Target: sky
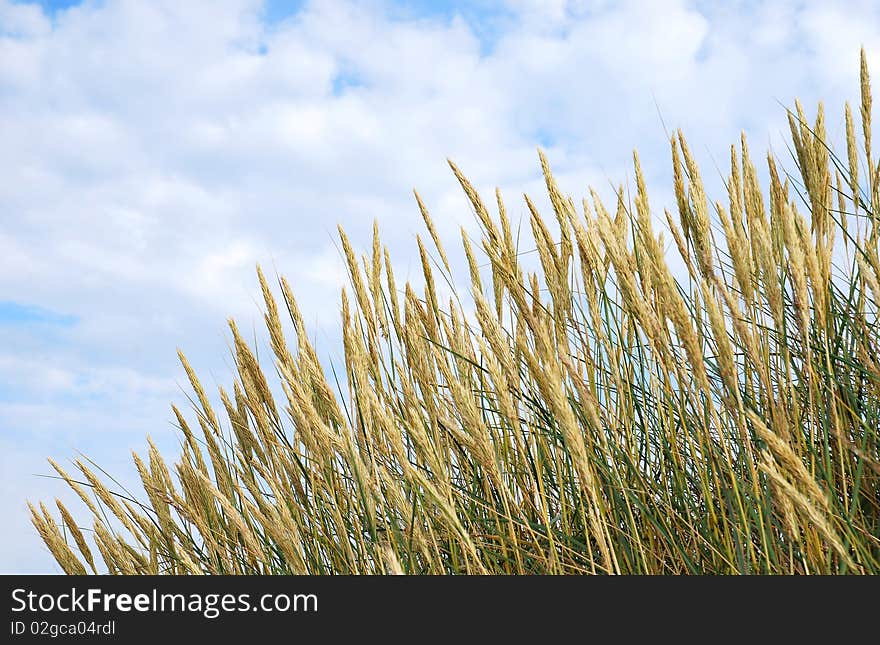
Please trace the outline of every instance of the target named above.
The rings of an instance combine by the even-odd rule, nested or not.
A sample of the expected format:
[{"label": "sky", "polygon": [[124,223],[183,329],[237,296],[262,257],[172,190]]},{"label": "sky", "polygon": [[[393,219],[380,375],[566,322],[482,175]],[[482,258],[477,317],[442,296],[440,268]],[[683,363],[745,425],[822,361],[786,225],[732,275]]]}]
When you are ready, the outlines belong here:
[{"label": "sky", "polygon": [[451,157],[487,196],[499,185],[514,219],[524,216],[523,191],[546,208],[536,150],[544,149],[563,189],[579,199],[591,185],[602,191],[631,178],[632,149],[638,148],[655,211],[674,206],[668,135],[681,127],[704,170],[711,197],[718,198],[730,146],[745,130],[757,160],[770,148],[792,170],[785,144],[786,108],[799,96],[811,113],[824,98],[830,137],[843,133],[843,100],[858,101],[858,51],[862,44],[880,74],[880,5],[874,3],[509,0],[505,2],[208,0],[46,0],[39,2],[0,0],[0,518],[0,573],[59,571],[29,523],[26,500],[71,500],[63,485],[50,477],[46,456],[67,464],[83,452],[124,483],[135,481],[129,452],[144,449],[147,434],[171,457],[179,445],[169,404],[188,405],[185,375],[175,353],[182,347],[208,387],[232,383],[227,318],[233,317],[265,348],[255,264],[288,277],[326,361],[339,360],[338,311],[344,272],[335,241],[336,224],[343,224],[358,249],[366,250],[375,218],[402,277],[419,274],[415,237],[423,227],[411,190],[418,188],[449,247],[456,247],[460,226],[474,231],[474,217],[445,160]]}]

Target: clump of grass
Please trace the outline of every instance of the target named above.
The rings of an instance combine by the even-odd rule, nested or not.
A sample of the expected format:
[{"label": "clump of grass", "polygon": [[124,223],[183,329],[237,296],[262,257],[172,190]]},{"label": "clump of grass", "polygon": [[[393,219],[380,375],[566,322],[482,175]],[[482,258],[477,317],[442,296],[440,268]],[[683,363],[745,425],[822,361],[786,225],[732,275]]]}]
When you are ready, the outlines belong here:
[{"label": "clump of grass", "polygon": [[[287,281],[280,278],[281,305],[258,268],[274,362],[264,366],[231,321],[237,377],[231,391],[219,390],[226,418],[222,423],[190,364],[180,355],[195,394],[195,426],[175,407],[183,453],[172,467],[151,443],[145,456],[133,455],[146,495],[141,503],[112,492],[88,462],[75,463],[85,481],[50,463],[84,502],[93,522],[90,541],[59,501],[60,522],[43,506],[32,508],[34,525],[65,572],[98,571],[98,556],[109,573],[510,573],[880,573],[880,255],[880,170],[871,153],[871,92],[862,53],[860,143],[850,106],[846,107],[846,159],[839,158],[827,144],[823,110],[810,122],[799,103],[789,117],[797,176],[786,176],[769,155],[769,198],[764,198],[746,141],[732,148],[726,201],[709,203],[695,160],[680,132],[670,140],[678,215],[665,212],[671,236],[688,276],[676,280],[669,267],[665,240],[657,232],[637,156],[632,202],[621,189],[611,208],[594,192],[579,205],[561,192],[542,154],[540,158],[553,211],[550,223],[526,196],[540,270],[525,268],[500,192],[495,217],[458,167],[450,165],[477,214],[482,236],[478,244],[461,235],[470,273],[470,291],[441,302],[439,282],[455,284],[450,263],[423,201],[416,196],[434,250],[418,239],[425,288],[398,284],[376,228],[371,252],[360,259],[340,228],[351,285],[341,298],[345,385],[340,395],[323,370]],[[266,368],[277,371],[281,393],[271,392]]]}]

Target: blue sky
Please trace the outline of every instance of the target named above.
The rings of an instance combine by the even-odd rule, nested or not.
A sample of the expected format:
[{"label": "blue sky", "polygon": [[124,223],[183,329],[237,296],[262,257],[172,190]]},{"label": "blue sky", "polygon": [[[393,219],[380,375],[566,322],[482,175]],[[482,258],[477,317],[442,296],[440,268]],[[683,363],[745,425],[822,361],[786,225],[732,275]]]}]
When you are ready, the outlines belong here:
[{"label": "blue sky", "polygon": [[74,316],[63,314],[35,306],[31,306],[13,302],[0,302],[0,325],[33,325],[38,324],[57,325],[65,327],[75,324],[76,320]]},{"label": "blue sky", "polygon": [[44,12],[49,15],[53,15],[56,11],[61,11],[70,7],[81,4],[81,0],[40,0],[36,2],[29,2],[29,0],[19,0],[18,4],[35,4],[41,7]]},{"label": "blue sky", "polygon": [[287,275],[326,360],[338,359],[338,311],[343,272],[333,236],[338,222],[364,250],[375,217],[403,277],[418,273],[414,239],[422,225],[410,191],[417,186],[434,216],[440,233],[454,248],[461,226],[473,231],[472,215],[444,160],[452,157],[483,192],[501,187],[513,217],[523,216],[523,191],[546,208],[535,148],[544,147],[563,188],[579,198],[591,184],[602,192],[631,176],[632,149],[640,152],[656,213],[673,206],[666,127],[683,128],[706,172],[707,185],[717,198],[728,148],[745,129],[758,159],[769,146],[790,166],[781,137],[786,127],[784,109],[799,95],[810,111],[824,97],[830,134],[841,134],[843,100],[857,98],[858,49],[864,43],[875,70],[880,70],[880,8],[872,2],[617,2],[609,0],[516,0],[460,3],[329,0],[291,3],[253,0],[103,0],[99,2],[0,2],[0,348],[0,515],[6,520],[0,543],[0,572],[57,572],[28,522],[25,500],[69,499],[62,485],[45,477],[47,455],[66,463],[83,451],[127,483],[135,479],[129,451],[143,449],[147,433],[170,455],[178,449],[169,404],[187,405],[185,379],[175,349],[183,348],[207,385],[230,384],[231,374],[225,319],[232,315],[265,346],[254,265]]}]

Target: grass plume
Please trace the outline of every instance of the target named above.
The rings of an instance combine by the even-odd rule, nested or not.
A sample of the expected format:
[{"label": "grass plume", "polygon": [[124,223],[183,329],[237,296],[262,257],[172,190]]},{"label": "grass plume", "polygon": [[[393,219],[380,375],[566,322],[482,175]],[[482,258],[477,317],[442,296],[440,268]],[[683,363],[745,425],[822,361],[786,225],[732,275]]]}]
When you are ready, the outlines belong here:
[{"label": "grass plume", "polygon": [[[183,451],[172,466],[154,446],[134,460],[144,488],[142,502],[116,492],[83,459],[76,462],[81,478],[51,464],[84,503],[92,526],[82,529],[59,500],[60,523],[43,504],[31,506],[35,528],[65,572],[264,574],[287,573],[495,574],[878,573],[880,569],[880,261],[878,250],[880,172],[871,155],[871,86],[863,54],[861,66],[861,142],[850,106],[845,109],[846,152],[839,157],[826,139],[823,108],[810,122],[799,102],[789,116],[796,173],[780,174],[779,161],[769,156],[769,198],[765,198],[745,138],[732,149],[725,204],[710,201],[682,133],[671,138],[676,213],[664,214],[686,276],[673,275],[662,234],[657,234],[639,159],[634,157],[636,189],[632,204],[621,187],[610,210],[593,190],[580,206],[558,188],[545,155],[539,155],[553,212],[548,218],[526,197],[539,270],[525,268],[499,191],[496,218],[460,168],[449,162],[477,216],[482,239],[462,237],[471,287],[443,303],[437,284],[458,284],[425,202],[415,194],[430,242],[418,241],[425,288],[398,283],[376,225],[370,255],[360,259],[342,229],[340,235],[351,286],[342,292],[343,379],[327,378],[288,283],[281,278],[275,291],[258,268],[273,359],[262,363],[231,321],[236,374],[231,392],[220,390],[225,419],[214,409],[192,366],[179,355],[195,395],[195,426],[175,407]],[[282,391],[273,393],[266,370],[276,373]]]}]

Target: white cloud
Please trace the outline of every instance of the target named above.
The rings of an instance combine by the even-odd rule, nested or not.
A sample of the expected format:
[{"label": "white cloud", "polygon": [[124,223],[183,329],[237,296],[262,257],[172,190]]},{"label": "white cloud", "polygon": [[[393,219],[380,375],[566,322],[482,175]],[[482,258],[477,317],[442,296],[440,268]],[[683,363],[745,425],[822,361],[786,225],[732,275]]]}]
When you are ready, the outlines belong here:
[{"label": "white cloud", "polygon": [[[167,401],[183,399],[170,384],[182,380],[173,349],[181,345],[208,381],[228,382],[224,320],[228,314],[259,325],[255,262],[289,276],[306,314],[332,346],[343,272],[333,240],[337,222],[342,222],[359,248],[366,250],[374,217],[405,276],[418,273],[413,236],[422,226],[410,189],[418,187],[451,251],[458,246],[458,226],[473,227],[469,208],[444,160],[452,157],[486,194],[500,184],[514,219],[524,212],[520,192],[528,189],[545,206],[534,147],[543,141],[564,189],[579,197],[590,182],[603,192],[631,175],[631,149],[639,147],[656,209],[670,205],[668,145],[657,107],[669,129],[683,126],[706,170],[707,184],[719,186],[712,159],[724,169],[728,145],[746,128],[757,154],[785,127],[783,107],[801,94],[809,107],[819,96],[826,97],[832,124],[844,97],[855,98],[859,42],[880,55],[880,17],[874,4],[631,2],[510,1],[505,16],[483,18],[498,26],[488,44],[474,13],[401,18],[390,2],[315,1],[281,23],[265,24],[257,0],[87,2],[48,18],[37,6],[0,0],[0,269],[0,297],[78,316],[76,327],[52,332],[0,326],[0,438],[17,443],[16,468],[43,472],[43,454],[70,455],[69,437],[77,437],[101,459],[120,464],[149,428],[168,429]],[[0,514],[15,517],[15,550],[0,549],[0,570],[15,570],[17,559],[50,568],[13,495],[4,495]],[[52,427],[62,428],[63,442],[47,439]]]},{"label": "white cloud", "polygon": [[4,36],[32,37],[44,35],[50,30],[50,24],[46,17],[38,6],[26,4],[16,4],[5,2],[0,7],[0,27]]}]

